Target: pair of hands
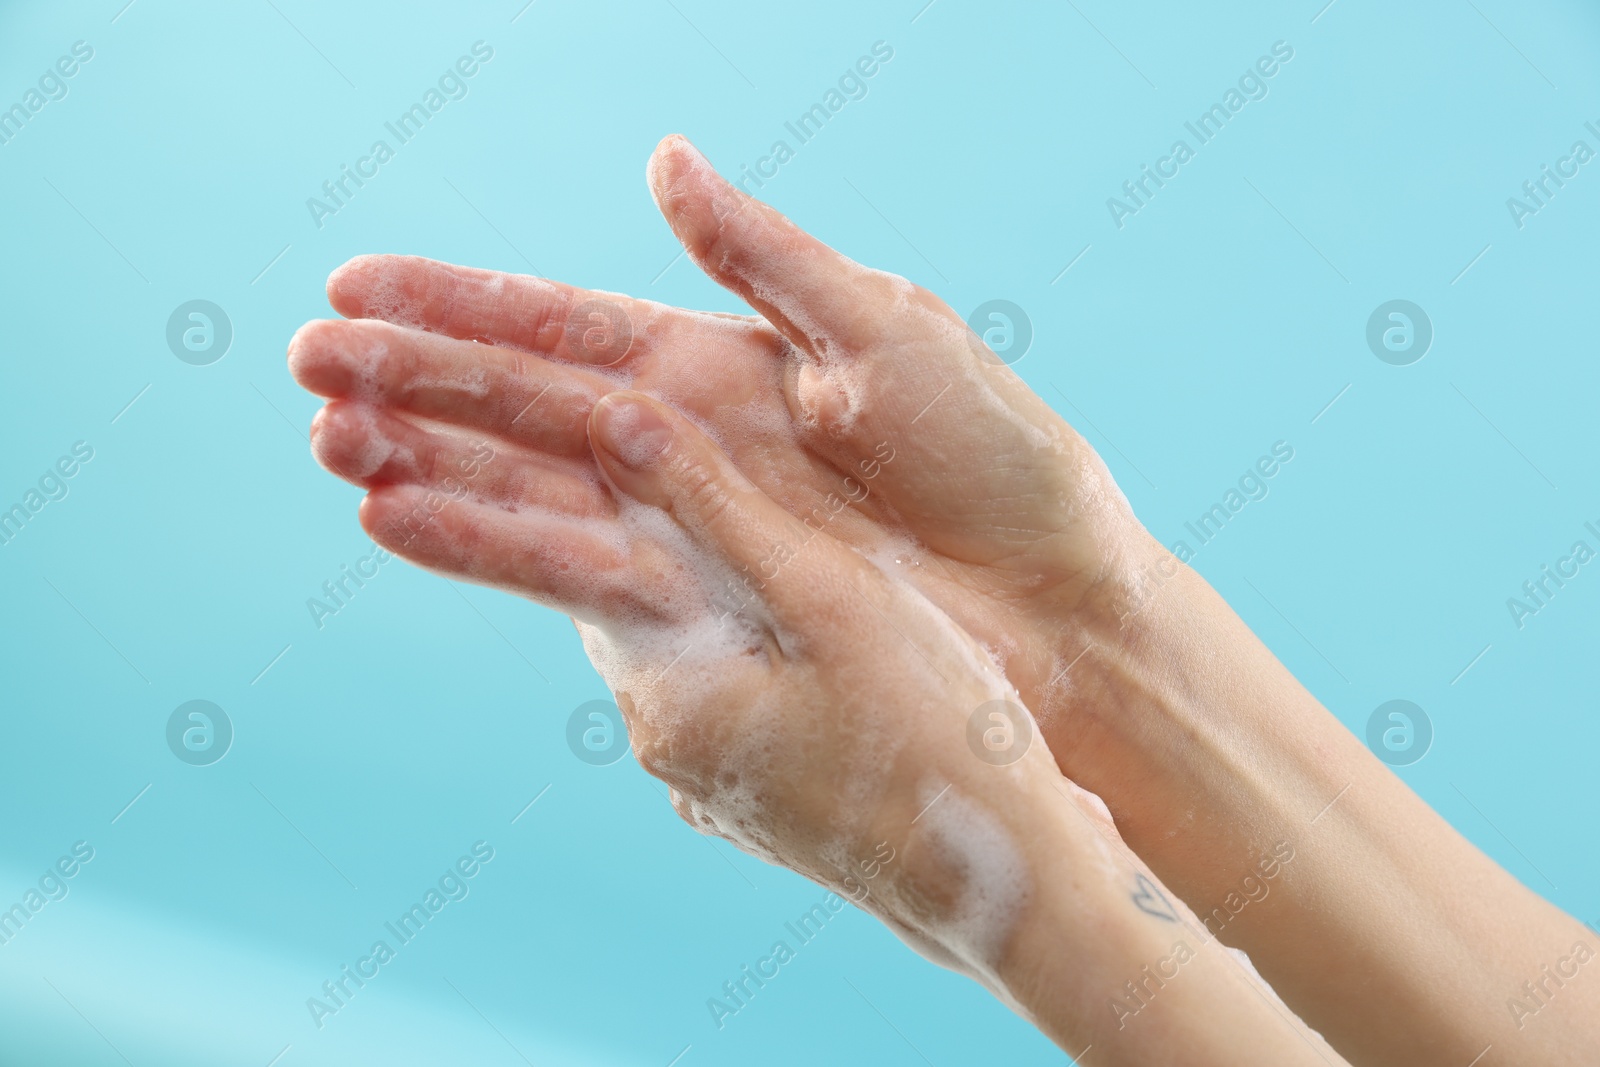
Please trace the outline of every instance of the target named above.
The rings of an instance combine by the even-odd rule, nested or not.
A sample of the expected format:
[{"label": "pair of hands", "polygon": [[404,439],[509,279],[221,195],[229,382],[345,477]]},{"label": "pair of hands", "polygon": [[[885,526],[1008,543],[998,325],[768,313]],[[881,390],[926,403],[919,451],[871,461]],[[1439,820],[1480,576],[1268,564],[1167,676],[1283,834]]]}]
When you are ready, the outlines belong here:
[{"label": "pair of hands", "polygon": [[[1095,452],[972,334],[960,317],[925,289],[850,261],[725,182],[684,139],[667,138],[652,157],[647,177],[659,207],[695,264],[758,311],[756,317],[694,312],[539,280],[392,256],[358,257],[331,276],[329,300],[348,319],[308,323],[289,345],[290,370],[304,387],[330,400],[313,423],[313,450],[327,469],[368,491],[360,519],[377,543],[423,567],[515,592],[570,614],[624,714],[640,765],[670,785],[675,808],[694,825],[842,892],[876,841],[892,842],[898,858],[864,903],[923,953],[981,979],[1060,1039],[1083,1037],[1084,1022],[1047,1019],[1050,975],[1019,940],[1051,914],[1046,887],[1066,883],[1092,917],[1069,941],[1086,960],[1094,950],[1094,908],[1114,902],[1131,915],[1129,942],[1165,953],[1172,938],[1148,926],[1193,917],[1166,898],[1118,836],[1105,807],[1062,775],[1074,765],[1074,725],[1098,693],[1072,673],[1082,655],[1129,639],[1122,622],[1157,594],[1144,577],[1171,557],[1142,529]],[[996,766],[969,746],[970,720],[997,700],[1010,703],[1016,726],[1043,734],[1014,762]],[[1085,993],[1101,1018],[1104,994]]]}]

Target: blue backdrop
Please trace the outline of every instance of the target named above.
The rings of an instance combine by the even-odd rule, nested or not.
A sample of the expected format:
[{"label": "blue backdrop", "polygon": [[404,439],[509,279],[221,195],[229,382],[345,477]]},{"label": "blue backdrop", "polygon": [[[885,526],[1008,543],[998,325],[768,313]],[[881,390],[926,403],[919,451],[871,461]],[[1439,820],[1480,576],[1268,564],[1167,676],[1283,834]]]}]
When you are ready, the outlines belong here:
[{"label": "blue backdrop", "polygon": [[[646,155],[665,132],[687,133],[726,174],[761,169],[760,194],[854,257],[924,282],[964,313],[994,298],[1017,304],[1034,334],[1016,368],[1100,449],[1145,523],[1192,560],[1331,710],[1363,737],[1383,704],[1374,743],[1424,797],[1527,884],[1586,920],[1600,922],[1600,862],[1593,849],[1599,566],[1573,546],[1600,550],[1593,239],[1600,221],[1600,14],[1579,0],[1186,4],[979,4],[961,0],[754,5],[701,0],[318,4],[309,0],[0,2],[0,274],[5,386],[0,396],[0,725],[0,907],[24,906],[0,945],[0,1062],[7,1064],[573,1064],[1060,1063],[1063,1057],[974,985],[923,963],[865,915],[847,909],[719,1030],[705,1004],[823,891],[688,830],[629,757],[603,764],[567,739],[573,709],[607,695],[566,620],[524,602],[375,560],[354,518],[359,494],[315,467],[304,434],[317,403],[288,379],[283,349],[298,324],[327,314],[322,280],[350,255],[387,250],[558,278],[693,306],[738,309],[679,254],[642,181]],[[432,889],[439,908],[406,941],[388,930]],[[1261,484],[1240,479],[1280,441],[1294,456]],[[1203,545],[1187,526],[1221,502],[1231,519]],[[402,141],[386,125],[420,102],[429,120]],[[804,141],[787,126],[820,102],[829,120]],[[336,614],[310,611],[326,583],[344,581]],[[871,78],[841,79],[876,48]]]}]

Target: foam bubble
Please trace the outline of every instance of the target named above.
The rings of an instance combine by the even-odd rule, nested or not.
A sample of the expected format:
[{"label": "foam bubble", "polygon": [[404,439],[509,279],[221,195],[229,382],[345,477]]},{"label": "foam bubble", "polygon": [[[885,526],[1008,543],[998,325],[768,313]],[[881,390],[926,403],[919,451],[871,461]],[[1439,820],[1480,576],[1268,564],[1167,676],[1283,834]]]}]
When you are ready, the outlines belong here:
[{"label": "foam bubble", "polygon": [[465,366],[459,373],[442,375],[414,374],[407,379],[406,386],[407,391],[413,393],[425,390],[481,401],[489,396],[492,388],[488,367],[482,363]]},{"label": "foam bubble", "polygon": [[390,271],[376,266],[368,267],[364,264],[358,268],[364,275],[363,286],[362,308],[366,317],[380,319],[394,324],[416,329],[423,329],[423,321],[417,310],[418,304],[394,278]]},{"label": "foam bubble", "polygon": [[937,785],[924,785],[922,801],[930,805],[921,816],[927,841],[937,850],[944,866],[962,886],[950,914],[930,919],[931,934],[944,951],[960,960],[968,972],[996,989],[1000,984],[996,975],[1006,943],[1032,894],[1031,874],[1022,853],[1003,823],[990,810],[951,787],[939,798]]},{"label": "foam bubble", "polygon": [[364,404],[350,405],[347,412],[359,425],[362,439],[360,446],[349,458],[340,473],[363,479],[372,477],[387,463],[397,455],[402,455],[414,465],[415,457],[411,450],[391,438],[382,431],[376,409]]}]

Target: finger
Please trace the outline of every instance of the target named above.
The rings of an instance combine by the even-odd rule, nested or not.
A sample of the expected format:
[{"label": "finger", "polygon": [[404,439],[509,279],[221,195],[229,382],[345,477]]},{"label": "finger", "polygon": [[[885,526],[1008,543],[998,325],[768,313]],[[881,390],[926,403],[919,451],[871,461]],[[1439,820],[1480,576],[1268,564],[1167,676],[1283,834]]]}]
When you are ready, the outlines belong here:
[{"label": "finger", "polygon": [[324,407],[314,419],[311,434],[314,455],[327,470],[364,489],[400,484],[436,490],[454,499],[468,498],[508,509],[531,507],[574,517],[614,517],[615,509],[589,458],[564,460],[530,453],[495,439],[442,426],[424,428],[364,402],[335,400]]},{"label": "finger", "polygon": [[671,326],[691,326],[703,316],[619,294],[587,290],[540,278],[462,267],[410,256],[366,255],[352,259],[333,272],[328,281],[328,297],[334,309],[349,318],[375,318],[456,338],[507,346],[561,360],[598,366],[622,366],[658,346]]},{"label": "finger", "polygon": [[616,384],[599,373],[552,362],[505,347],[470,342],[397,326],[378,319],[314,321],[303,326],[289,343],[289,367],[296,380],[309,391],[325,397],[367,400],[497,435],[555,455],[588,457],[587,418],[595,402]]},{"label": "finger", "polygon": [[891,326],[884,311],[917,294],[916,287],[904,279],[860,265],[800,229],[777,210],[740,191],[722,177],[687,140],[674,134],[661,141],[651,158],[646,176],[660,211],[694,262],[716,282],[740,295],[793,341],[820,356],[831,350],[868,347],[885,339]]},{"label": "finger", "polygon": [[797,628],[814,626],[820,618],[837,618],[839,604],[852,595],[847,586],[860,586],[869,564],[828,537],[795,519],[753,485],[738,470],[715,443],[675,410],[640,393],[619,391],[602,399],[591,416],[590,435],[600,467],[615,487],[628,497],[668,512],[698,546],[730,571],[731,582],[768,606],[778,620]]},{"label": "finger", "polygon": [[616,618],[660,618],[664,588],[656,572],[639,562],[660,556],[653,545],[628,542],[603,525],[575,523],[541,513],[516,514],[469,500],[452,500],[436,490],[395,485],[370,492],[360,507],[360,523],[378,545],[428,570],[525,596],[586,622],[597,624]]}]

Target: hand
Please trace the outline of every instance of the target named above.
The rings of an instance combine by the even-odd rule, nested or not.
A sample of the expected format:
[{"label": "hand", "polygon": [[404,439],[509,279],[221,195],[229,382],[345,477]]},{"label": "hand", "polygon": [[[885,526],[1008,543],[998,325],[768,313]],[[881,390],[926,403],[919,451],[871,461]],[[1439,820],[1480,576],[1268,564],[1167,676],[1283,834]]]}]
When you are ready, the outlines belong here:
[{"label": "hand", "polygon": [[[641,765],[671,786],[674,805],[689,822],[770,861],[795,869],[876,912],[914,945],[978,978],[996,973],[1009,935],[1008,917],[1020,917],[1032,881],[1017,826],[1041,803],[1057,808],[1068,795],[1044,745],[1019,745],[1019,758],[1001,767],[979,760],[967,745],[968,719],[998,701],[1027,725],[1015,692],[970,638],[916,593],[825,533],[814,535],[742,477],[715,445],[677,412],[636,392],[602,398],[589,421],[595,458],[617,501],[620,532],[631,541],[653,541],[677,561],[671,577],[671,617],[610,617],[581,627],[586,648],[615,694]],[[886,846],[890,877],[863,883],[861,863]],[[1079,833],[1077,849],[1106,869],[1093,833]],[[770,566],[773,547],[799,546]],[[1094,802],[1072,789],[1073,801],[1093,812]]]},{"label": "hand", "polygon": [[[1015,761],[989,762],[969,748],[970,720],[998,704],[1027,724],[1015,692],[971,639],[918,593],[824,533],[814,535],[751,483],[681,414],[636,392],[601,399],[588,424],[595,457],[619,504],[619,522],[634,540],[653,536],[694,565],[683,577],[676,622],[616,618],[581,627],[589,654],[616,693],[642,766],[672,785],[675,806],[689,821],[754,853],[807,874],[872,911],[922,954],[988,985],[1071,1052],[1098,1044],[1097,1063],[1235,1064],[1245,1057],[1276,1064],[1343,1063],[1321,1039],[1308,1032],[1151,877],[1122,843],[1099,800],[1061,779],[1044,744],[1023,745]],[[890,847],[886,878],[862,884],[862,860],[875,840]],[[698,608],[734,583],[749,595],[731,615]],[[785,542],[804,545],[752,583],[741,579]]]},{"label": "hand", "polygon": [[[359,419],[406,443],[398,459],[436,468],[458,456],[467,441],[496,437],[537,458],[548,476],[536,482],[491,476],[473,483],[470,496],[504,507],[534,505],[583,517],[603,513],[606,505],[588,460],[583,418],[601,394],[622,384],[658,397],[705,426],[749,479],[791,513],[900,573],[995,654],[1066,760],[1083,740],[1065,725],[1077,701],[1068,674],[1085,652],[1124,640],[1122,620],[1137,610],[1153,557],[1166,555],[1144,532],[1094,451],[971,333],[959,316],[926,290],[848,260],[723,181],[685,140],[668,137],[651,160],[650,183],[663,212],[695,261],[765,316],[745,317],[692,312],[544,281],[391,256],[358,257],[329,279],[330,301],[354,321],[310,323],[291,345],[293,369],[303,385],[325,396],[367,402],[359,411],[330,404],[325,421]],[[612,553],[594,550],[606,594],[648,611],[657,591],[637,586]],[[368,506],[380,509],[401,468],[379,469],[372,453],[343,465],[354,482],[380,491]],[[478,572],[477,580],[516,588],[515,574]],[[558,584],[540,591],[571,610],[579,610]]]},{"label": "hand", "polygon": [[[878,916],[923,955],[981,981],[1069,1050],[1096,1044],[1107,1066],[1171,1059],[1179,1049],[1196,1064],[1234,1064],[1247,1046],[1281,1064],[1339,1061],[1270,1000],[1217,944],[1202,937],[1194,916],[1167,896],[1121,842],[1099,801],[1060,778],[1044,744],[1023,745],[1014,761],[981,760],[970,746],[971,719],[1001,705],[1019,726],[1032,727],[1012,688],[979,647],[920,594],[826,534],[810,531],[756,488],[681,414],[637,392],[603,396],[588,419],[588,435],[610,509],[588,519],[511,511],[491,536],[467,486],[487,476],[527,486],[542,479],[538,463],[481,444],[465,451],[443,476],[396,457],[408,448],[360,409],[342,405],[317,423],[317,452],[330,466],[410,473],[411,484],[370,496],[363,514],[375,539],[397,553],[453,569],[527,577],[526,594],[565,587],[588,622],[579,624],[587,650],[615,693],[641,766],[671,785],[674,806],[691,824],[831,887],[830,909],[848,899]],[[554,575],[588,564],[547,539],[551,520],[612,549],[663,602],[647,613],[611,596],[583,601],[580,583]]]}]

